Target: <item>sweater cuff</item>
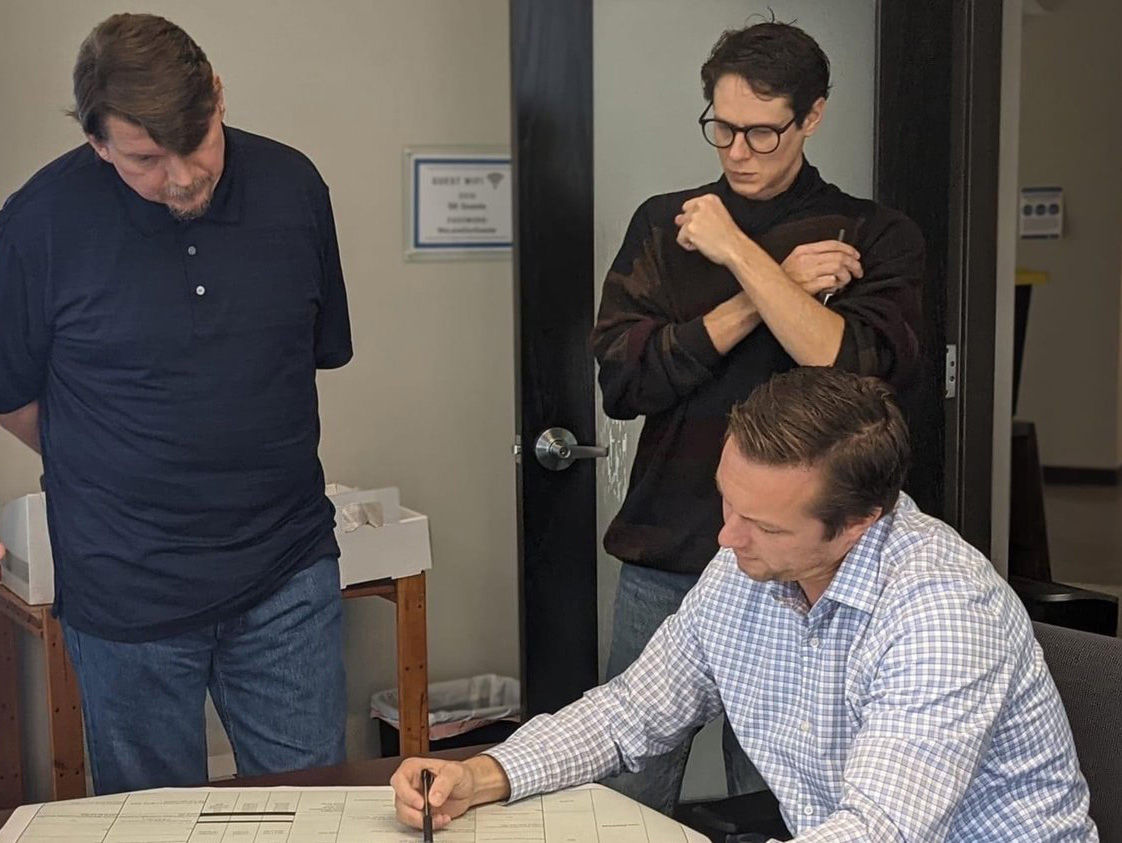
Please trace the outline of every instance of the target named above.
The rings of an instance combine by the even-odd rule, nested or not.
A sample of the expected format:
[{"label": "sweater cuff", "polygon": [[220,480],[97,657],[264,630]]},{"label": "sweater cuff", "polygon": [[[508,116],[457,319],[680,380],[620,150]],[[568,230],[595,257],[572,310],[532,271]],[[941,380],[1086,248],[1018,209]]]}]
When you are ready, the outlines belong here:
[{"label": "sweater cuff", "polygon": [[699,364],[712,371],[722,359],[722,355],[715,347],[704,323],[704,317],[700,316],[690,321],[675,326],[675,337],[680,348]]}]

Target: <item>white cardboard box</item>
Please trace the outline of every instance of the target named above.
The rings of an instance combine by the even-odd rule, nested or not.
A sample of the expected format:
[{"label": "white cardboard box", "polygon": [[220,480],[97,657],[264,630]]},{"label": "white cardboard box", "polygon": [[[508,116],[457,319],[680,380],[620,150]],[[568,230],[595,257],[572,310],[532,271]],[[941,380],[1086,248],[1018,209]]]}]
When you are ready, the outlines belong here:
[{"label": "white cardboard box", "polygon": [[[335,533],[340,549],[340,571],[342,586],[379,579],[409,576],[431,568],[431,549],[427,516],[401,506],[397,487],[372,490],[357,490],[330,484],[327,489],[328,496],[337,509],[353,503],[378,502],[382,508],[384,525],[376,527],[367,524],[347,533],[337,520]],[[46,519],[45,494],[37,493],[13,500],[0,511],[0,541],[7,546],[7,553],[0,563],[0,582],[30,604],[50,604],[54,598],[53,563]]]},{"label": "white cardboard box", "polygon": [[45,497],[44,493],[36,493],[13,500],[0,511],[0,541],[7,547],[7,553],[0,562],[0,582],[29,604],[48,604],[54,601],[54,580],[53,563],[47,526]]},{"label": "white cardboard box", "polygon": [[[395,487],[371,490],[352,489],[328,483],[327,492],[337,511],[335,535],[340,548],[340,573],[343,586],[380,579],[412,576],[432,567],[428,517],[400,505],[399,490]],[[373,502],[381,505],[384,521],[382,526],[363,525],[347,533],[341,524],[339,510],[348,505]]]}]

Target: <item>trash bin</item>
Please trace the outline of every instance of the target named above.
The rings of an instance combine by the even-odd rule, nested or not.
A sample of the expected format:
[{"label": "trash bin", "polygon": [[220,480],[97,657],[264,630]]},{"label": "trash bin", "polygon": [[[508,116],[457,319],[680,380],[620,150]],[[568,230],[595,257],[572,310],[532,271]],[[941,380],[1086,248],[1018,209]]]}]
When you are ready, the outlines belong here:
[{"label": "trash bin", "polygon": [[[517,729],[521,718],[520,683],[513,678],[489,674],[430,684],[428,693],[430,744],[432,751],[502,741]],[[395,688],[373,693],[371,700],[371,717],[378,720],[382,757],[400,755],[398,693]]]}]

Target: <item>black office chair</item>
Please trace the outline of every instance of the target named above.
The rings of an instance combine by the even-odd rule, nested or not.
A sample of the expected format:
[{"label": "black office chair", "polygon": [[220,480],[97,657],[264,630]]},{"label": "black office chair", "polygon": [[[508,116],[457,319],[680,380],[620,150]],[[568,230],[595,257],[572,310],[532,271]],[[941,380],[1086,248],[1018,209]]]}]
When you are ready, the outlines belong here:
[{"label": "black office chair", "polygon": [[1043,478],[1034,425],[1030,422],[1013,420],[1010,483],[1010,524],[1008,564],[1009,582],[1024,604],[1029,615],[1034,621],[1113,636],[1117,634],[1118,614],[1118,598],[1113,595],[1078,588],[1052,581],[1043,487]]},{"label": "black office chair", "polygon": [[777,799],[769,790],[708,801],[688,802],[680,804],[674,816],[678,821],[706,835],[712,843],[764,843],[771,839],[786,841],[792,839],[780,813]]},{"label": "black office chair", "polygon": [[1082,771],[1088,783],[1090,794],[1090,815],[1097,825],[1101,841],[1122,841],[1122,801],[1119,797],[1119,785],[1122,780],[1122,639],[1041,623],[1034,623],[1035,634],[1058,689],[1069,719]]}]

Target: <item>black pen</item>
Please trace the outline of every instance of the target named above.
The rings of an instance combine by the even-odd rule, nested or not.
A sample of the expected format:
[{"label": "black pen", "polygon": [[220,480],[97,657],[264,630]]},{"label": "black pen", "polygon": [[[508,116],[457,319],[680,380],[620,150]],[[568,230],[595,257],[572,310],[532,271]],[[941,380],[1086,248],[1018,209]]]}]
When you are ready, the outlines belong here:
[{"label": "black pen", "polygon": [[431,805],[429,799],[429,791],[433,782],[433,773],[427,769],[423,769],[421,773],[421,779],[424,802],[423,809],[423,843],[433,843],[433,823]]}]

